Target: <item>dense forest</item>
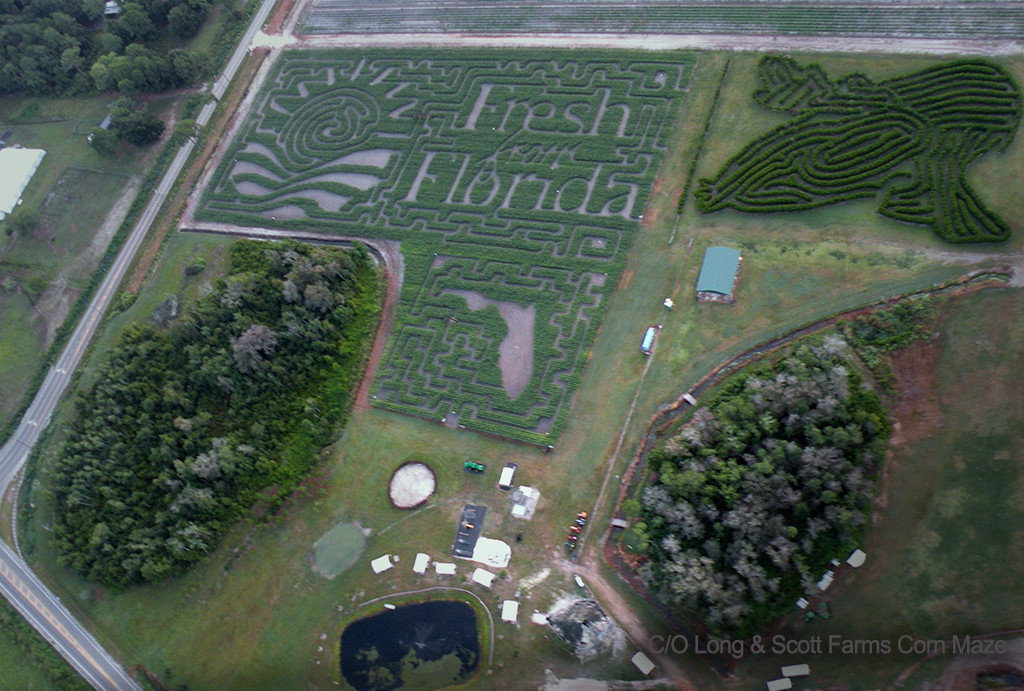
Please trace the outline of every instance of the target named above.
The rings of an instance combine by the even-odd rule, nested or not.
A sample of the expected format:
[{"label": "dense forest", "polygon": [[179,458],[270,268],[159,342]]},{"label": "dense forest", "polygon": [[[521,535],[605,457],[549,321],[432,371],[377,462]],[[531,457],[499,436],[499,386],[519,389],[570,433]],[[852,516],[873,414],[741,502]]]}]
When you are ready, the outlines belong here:
[{"label": "dense forest", "polygon": [[639,527],[646,539],[650,560],[641,569],[652,588],[673,605],[702,619],[713,632],[743,637],[755,632],[788,609],[806,588],[818,580],[831,558],[847,556],[864,522],[872,485],[868,476],[884,452],[891,426],[876,394],[866,388],[848,365],[848,346],[842,338],[832,334],[816,344],[803,344],[777,362],[729,380],[707,406],[697,409],[688,423],[648,458],[658,479],[642,493]]},{"label": "dense forest", "polygon": [[315,462],[346,413],[378,315],[379,275],[363,245],[351,251],[289,243],[277,245],[247,241],[232,246],[229,272],[168,328],[140,324],[129,328],[111,352],[94,387],[82,394],[54,471],[54,535],[63,564],[96,581],[119,588],[145,582],[159,582],[180,572],[214,548],[223,532],[260,496],[286,497]]},{"label": "dense forest", "polygon": [[205,68],[207,57],[180,47],[197,33],[214,5],[210,0],[155,0],[119,1],[117,15],[106,16],[104,0],[0,0],[0,93],[24,93],[30,95],[76,94],[115,90],[124,93],[162,90],[191,84]]}]

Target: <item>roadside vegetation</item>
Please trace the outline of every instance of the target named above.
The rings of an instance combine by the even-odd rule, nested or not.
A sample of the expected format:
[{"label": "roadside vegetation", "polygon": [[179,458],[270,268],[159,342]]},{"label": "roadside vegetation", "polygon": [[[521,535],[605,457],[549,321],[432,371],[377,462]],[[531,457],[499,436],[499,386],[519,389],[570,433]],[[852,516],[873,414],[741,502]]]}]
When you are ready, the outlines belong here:
[{"label": "roadside vegetation", "polygon": [[[377,313],[378,276],[364,247],[349,251],[290,244],[272,250],[261,243],[241,242],[233,248],[229,273],[169,328],[142,324],[129,329],[111,351],[101,379],[78,400],[78,411],[55,471],[56,538],[64,563],[92,579],[116,587],[163,580],[205,556],[239,514],[253,504],[262,489],[272,485],[269,504],[288,494],[316,460],[347,412],[351,390],[359,378],[368,333]],[[177,304],[164,304],[154,318],[160,325],[177,318]]]},{"label": "roadside vegetation", "polygon": [[85,690],[90,688],[47,641],[42,638],[4,598],[0,596],[0,669],[4,670],[0,678],[6,688],[37,689]]}]

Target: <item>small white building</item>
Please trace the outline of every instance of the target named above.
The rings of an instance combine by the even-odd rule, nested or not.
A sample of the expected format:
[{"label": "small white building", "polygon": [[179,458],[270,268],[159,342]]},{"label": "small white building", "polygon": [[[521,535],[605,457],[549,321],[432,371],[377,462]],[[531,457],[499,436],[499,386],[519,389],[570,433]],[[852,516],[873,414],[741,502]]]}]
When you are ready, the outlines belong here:
[{"label": "small white building", "polygon": [[424,553],[418,553],[415,558],[413,567],[413,571],[418,574],[423,575],[428,567],[430,562],[430,556]]},{"label": "small white building", "polygon": [[456,565],[453,563],[444,563],[436,562],[434,564],[437,575],[442,576],[448,576],[456,574]]},{"label": "small white building", "polygon": [[809,602],[806,598],[802,597],[796,601],[796,606],[802,610],[808,608]]},{"label": "small white building", "polygon": [[792,680],[788,678],[782,678],[767,682],[767,691],[785,691],[793,688]]},{"label": "small white building", "polygon": [[546,625],[548,622],[548,617],[547,613],[535,612],[531,616],[531,622],[538,625]]},{"label": "small white building", "polygon": [[790,665],[781,667],[781,672],[783,676],[788,678],[808,676],[810,673],[808,664],[797,664],[795,665]]},{"label": "small white building", "polygon": [[855,549],[848,558],[846,562],[849,565],[854,568],[858,568],[864,564],[866,560],[866,553],[859,549]]},{"label": "small white building", "polygon": [[475,582],[487,588],[490,588],[496,575],[481,568],[477,568],[473,573],[471,578]]},{"label": "small white building", "polygon": [[518,601],[506,600],[502,602],[501,616],[501,620],[505,622],[516,623],[518,615],[519,605]]},{"label": "small white building", "polygon": [[649,675],[656,665],[642,652],[638,651],[631,659],[631,661],[639,670],[644,676]]},{"label": "small white building", "polygon": [[379,574],[390,569],[394,566],[391,560],[391,555],[385,554],[371,561],[371,567],[375,574]]},{"label": "small white building", "polygon": [[824,591],[828,589],[832,583],[834,578],[834,571],[828,569],[822,577],[817,584],[817,586],[820,591]]}]

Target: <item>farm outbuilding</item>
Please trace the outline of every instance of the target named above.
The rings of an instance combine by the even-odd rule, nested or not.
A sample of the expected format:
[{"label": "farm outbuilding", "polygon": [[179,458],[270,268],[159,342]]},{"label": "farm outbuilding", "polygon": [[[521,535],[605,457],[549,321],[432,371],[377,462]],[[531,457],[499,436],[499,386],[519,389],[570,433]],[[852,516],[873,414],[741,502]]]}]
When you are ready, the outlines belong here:
[{"label": "farm outbuilding", "polygon": [[739,250],[723,246],[707,247],[696,287],[696,296],[698,301],[734,302],[734,292],[741,258]]},{"label": "farm outbuilding", "polygon": [[46,152],[40,149],[10,148],[0,149],[0,221],[10,214],[17,205],[22,193],[38,168]]}]

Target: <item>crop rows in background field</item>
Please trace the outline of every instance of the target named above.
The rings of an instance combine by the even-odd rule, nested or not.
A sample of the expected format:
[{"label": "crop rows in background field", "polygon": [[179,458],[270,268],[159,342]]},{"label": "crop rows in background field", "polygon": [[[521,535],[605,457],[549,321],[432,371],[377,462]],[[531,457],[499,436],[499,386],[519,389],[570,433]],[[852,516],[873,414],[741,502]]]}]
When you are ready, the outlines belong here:
[{"label": "crop rows in background field", "polygon": [[497,52],[461,52],[458,59],[421,51],[286,51],[257,98],[248,121],[231,144],[200,205],[197,219],[260,226],[321,230],[400,241],[406,270],[396,326],[373,388],[375,405],[538,444],[553,444],[561,431],[588,352],[620,273],[690,77],[694,55],[516,52],[514,59]]},{"label": "crop rows in background field", "polygon": [[841,0],[740,0],[723,1],[673,0],[643,0],[635,3],[610,0],[522,0],[506,2],[492,0],[314,0],[303,19],[301,31],[309,34],[447,32],[487,33],[546,32],[680,34],[742,34],[987,39],[1019,39],[1024,37],[1024,3],[995,0],[962,0],[958,2],[938,2],[926,0],[879,1],[852,4]]}]

